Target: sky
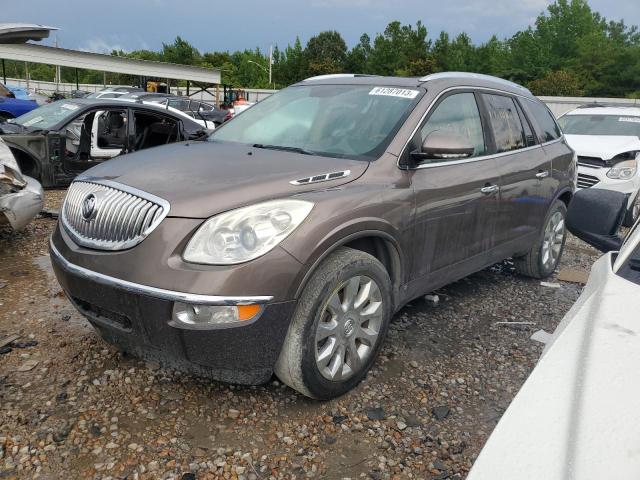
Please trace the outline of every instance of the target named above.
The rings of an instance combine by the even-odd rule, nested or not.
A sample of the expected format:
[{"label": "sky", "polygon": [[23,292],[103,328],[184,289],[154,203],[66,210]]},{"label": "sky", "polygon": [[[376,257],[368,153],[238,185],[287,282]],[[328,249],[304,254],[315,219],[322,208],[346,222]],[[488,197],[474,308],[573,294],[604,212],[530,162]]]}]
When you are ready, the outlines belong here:
[{"label": "sky", "polygon": [[[49,0],[29,0],[17,1],[1,0],[2,22],[36,23],[59,28],[57,35],[59,45],[66,48],[103,52],[119,49],[127,51],[142,49],[160,50],[163,42],[171,43],[178,34],[202,51],[230,51],[259,48],[266,53],[271,43],[284,47],[299,36],[303,43],[322,30],[338,30],[352,47],[366,31],[372,38],[392,20],[413,24],[419,19],[425,24],[432,40],[443,30],[455,35],[464,31],[477,43],[485,41],[495,34],[500,38],[508,37],[532,24],[539,13],[546,9],[549,0],[270,0],[236,0],[223,2],[208,0],[64,0],[63,5]],[[609,20],[624,20],[627,25],[640,25],[640,0],[590,0],[591,7]],[[42,44],[53,44],[53,36]]]}]

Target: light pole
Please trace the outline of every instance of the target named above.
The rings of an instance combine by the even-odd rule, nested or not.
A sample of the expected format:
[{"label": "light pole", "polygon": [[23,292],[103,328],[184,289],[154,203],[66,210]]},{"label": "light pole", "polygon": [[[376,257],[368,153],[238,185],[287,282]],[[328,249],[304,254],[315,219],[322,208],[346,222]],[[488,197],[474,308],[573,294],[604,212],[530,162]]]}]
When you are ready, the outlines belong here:
[{"label": "light pole", "polygon": [[268,68],[261,64],[251,60],[248,60],[248,63],[251,63],[257,66],[267,73],[268,73],[268,79],[270,88],[272,84],[272,45],[270,45],[269,54],[269,59]]}]

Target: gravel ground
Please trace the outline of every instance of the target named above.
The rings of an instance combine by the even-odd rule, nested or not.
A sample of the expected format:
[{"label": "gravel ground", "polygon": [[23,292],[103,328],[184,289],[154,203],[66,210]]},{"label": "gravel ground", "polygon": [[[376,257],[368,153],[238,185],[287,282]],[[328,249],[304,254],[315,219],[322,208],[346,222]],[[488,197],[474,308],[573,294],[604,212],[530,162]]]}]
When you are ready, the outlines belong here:
[{"label": "gravel ground", "polygon": [[[0,227],[0,339],[15,333],[21,337],[0,351],[0,478],[161,479],[374,478],[463,479],[490,433],[536,362],[544,346],[529,339],[533,332],[542,328],[551,333],[582,290],[579,284],[561,282],[558,289],[515,275],[507,261],[437,291],[439,302],[417,299],[395,316],[382,354],[365,381],[353,391],[338,400],[321,403],[300,396],[273,379],[269,384],[256,387],[241,387],[207,381],[127,357],[100,339],[67,301],[53,277],[47,253],[47,240],[56,223],[50,218],[39,218],[18,235]],[[598,252],[571,237],[560,267],[588,271]],[[57,208],[65,191],[47,191],[49,208]],[[524,325],[502,325],[503,321],[532,322]]]}]

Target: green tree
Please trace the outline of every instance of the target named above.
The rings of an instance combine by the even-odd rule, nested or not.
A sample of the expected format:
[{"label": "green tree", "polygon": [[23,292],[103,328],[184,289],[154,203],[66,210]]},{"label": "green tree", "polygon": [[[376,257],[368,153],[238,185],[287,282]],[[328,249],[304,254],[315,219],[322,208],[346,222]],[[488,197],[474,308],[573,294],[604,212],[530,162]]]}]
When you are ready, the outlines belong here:
[{"label": "green tree", "polygon": [[529,82],[528,87],[534,95],[547,96],[581,96],[583,92],[577,79],[570,73],[566,71],[560,70],[551,72],[542,78]]},{"label": "green tree", "polygon": [[382,34],[376,35],[368,62],[368,73],[384,75],[408,75],[412,70],[421,70],[429,64],[427,60],[429,55],[430,43],[427,39],[427,30],[419,20],[416,24],[415,30],[411,25],[402,25],[398,20],[389,23]]},{"label": "green tree", "polygon": [[304,51],[304,56],[307,62],[309,75],[317,75],[343,72],[346,64],[347,56],[347,47],[345,42],[341,35],[336,31],[324,31],[313,37],[309,40]]},{"label": "green tree", "polygon": [[163,44],[162,51],[162,60],[166,62],[191,65],[199,65],[201,62],[201,56],[199,51],[188,42],[179,36],[178,35],[172,44]]}]

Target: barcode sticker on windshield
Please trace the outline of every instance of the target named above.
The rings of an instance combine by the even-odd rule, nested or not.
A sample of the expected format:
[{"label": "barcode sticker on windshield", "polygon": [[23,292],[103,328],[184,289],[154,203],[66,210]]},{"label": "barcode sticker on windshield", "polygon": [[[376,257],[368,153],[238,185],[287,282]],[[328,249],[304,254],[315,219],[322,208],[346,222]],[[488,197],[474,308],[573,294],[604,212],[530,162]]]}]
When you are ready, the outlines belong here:
[{"label": "barcode sticker on windshield", "polygon": [[640,117],[619,117],[618,121],[621,122],[627,122],[636,123],[640,123]]},{"label": "barcode sticker on windshield", "polygon": [[390,96],[410,99],[414,99],[419,93],[418,90],[407,89],[387,87],[375,87],[369,92],[369,96],[370,95]]}]

